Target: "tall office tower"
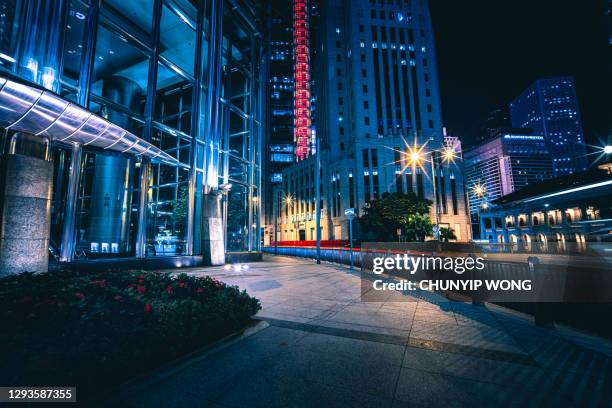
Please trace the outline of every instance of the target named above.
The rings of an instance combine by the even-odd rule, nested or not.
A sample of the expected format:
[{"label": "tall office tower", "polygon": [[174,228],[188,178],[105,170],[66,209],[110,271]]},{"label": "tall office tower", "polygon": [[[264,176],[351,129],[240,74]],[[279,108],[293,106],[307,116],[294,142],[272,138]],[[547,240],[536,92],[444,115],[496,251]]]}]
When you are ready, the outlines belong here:
[{"label": "tall office tower", "polygon": [[310,53],[309,0],[293,0],[293,38],[294,60],[294,80],[295,84],[294,101],[294,130],[295,154],[297,161],[302,160],[308,157],[310,153],[311,143],[311,117],[310,104],[311,100],[310,83]]},{"label": "tall office tower", "polygon": [[[317,83],[316,93],[317,107],[314,116],[321,145],[322,177],[322,239],[348,239],[348,220],[344,213],[347,208],[362,209],[371,200],[380,198],[384,192],[414,192],[435,202],[431,215],[436,220],[435,208],[439,210],[440,225],[454,228],[459,240],[471,239],[460,163],[438,163],[433,178],[431,161],[432,151],[444,148],[444,141],[433,34],[427,1],[421,0],[384,2],[368,0],[325,0],[320,2],[320,20],[315,30],[319,38],[311,46],[320,51],[318,64],[312,64],[312,74]],[[309,223],[313,216],[314,169],[310,159],[285,169],[284,192],[302,201],[282,210],[281,239],[311,238],[315,229]],[[418,162],[411,166],[409,148],[419,150]],[[437,200],[434,196],[433,179],[437,181]]]},{"label": "tall office tower", "polygon": [[266,135],[265,159],[262,164],[264,179],[263,187],[264,191],[264,201],[263,205],[264,225],[272,225],[273,200],[272,193],[275,186],[283,181],[282,170],[295,161],[294,150],[293,121],[294,99],[293,48],[293,32],[292,3],[286,0],[273,0],[268,3],[269,7],[268,31],[270,48],[269,57],[269,77],[268,88],[269,104],[268,115],[269,131]]},{"label": "tall office tower", "polygon": [[488,205],[491,201],[527,186],[553,177],[553,168],[551,159],[547,149],[544,136],[538,135],[512,134],[508,133],[496,137],[466,152],[464,160],[466,185],[468,190],[470,213],[477,214],[483,205]]},{"label": "tall office tower", "polygon": [[589,164],[586,156],[587,152],[584,142],[584,137],[574,81],[572,77],[555,77],[537,80],[521,93],[510,105],[510,112],[513,128],[531,128],[534,134],[543,135],[552,158],[555,176],[574,173],[587,170]]}]

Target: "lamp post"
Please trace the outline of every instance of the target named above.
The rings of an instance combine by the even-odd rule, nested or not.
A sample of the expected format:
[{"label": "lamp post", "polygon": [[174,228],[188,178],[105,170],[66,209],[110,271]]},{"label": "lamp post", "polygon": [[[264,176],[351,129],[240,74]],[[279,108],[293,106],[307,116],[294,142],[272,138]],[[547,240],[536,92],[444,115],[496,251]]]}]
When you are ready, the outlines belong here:
[{"label": "lamp post", "polygon": [[274,253],[276,257],[278,254],[278,219],[280,203],[280,195],[278,191],[277,191],[275,195],[274,214]]},{"label": "lamp post", "polygon": [[486,192],[486,187],[480,183],[480,181],[478,181],[478,183],[473,186],[472,189],[473,194],[477,195],[478,201],[478,213],[477,211],[479,227],[481,235],[482,237],[483,235],[483,225],[481,222],[481,207],[486,210],[488,208],[488,204],[486,202],[481,204],[480,199],[485,196]]},{"label": "lamp post", "polygon": [[278,218],[283,209],[289,207],[293,201],[293,197],[289,194],[285,194],[281,199],[280,193],[277,193],[277,202],[275,214],[274,227],[275,251],[275,255],[278,255]]},{"label": "lamp post", "polygon": [[353,224],[353,220],[355,217],[355,208],[349,208],[345,210],[345,215],[348,217],[349,221],[349,232],[350,260],[350,269],[353,269],[353,230],[352,226]]},{"label": "lamp post", "polygon": [[436,224],[434,228],[434,237],[437,241],[439,238],[440,212],[438,203],[437,186],[436,163],[438,160],[437,154],[441,152],[443,161],[450,163],[454,162],[456,156],[454,150],[448,146],[441,149],[433,149],[425,154],[423,151],[426,145],[418,146],[415,139],[415,142],[413,146],[408,146],[408,150],[407,154],[408,158],[408,162],[412,168],[413,178],[413,187],[415,184],[415,175],[417,166],[422,168],[422,163],[426,158],[426,154],[430,155],[431,168],[434,198],[433,203],[436,220]]}]

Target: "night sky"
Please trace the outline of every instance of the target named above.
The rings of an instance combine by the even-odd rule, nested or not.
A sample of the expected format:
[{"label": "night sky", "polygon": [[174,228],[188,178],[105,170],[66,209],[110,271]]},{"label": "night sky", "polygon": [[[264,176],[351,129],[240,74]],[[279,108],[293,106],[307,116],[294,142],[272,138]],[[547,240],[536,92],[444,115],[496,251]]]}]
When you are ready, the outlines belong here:
[{"label": "night sky", "polygon": [[546,76],[571,75],[575,77],[587,143],[596,144],[598,139],[607,139],[612,125],[612,46],[608,46],[608,30],[605,14],[606,0],[472,0],[466,1],[430,0],[436,42],[444,121],[450,133],[460,137],[468,147],[475,141],[489,112],[496,108],[503,108],[535,79]]}]

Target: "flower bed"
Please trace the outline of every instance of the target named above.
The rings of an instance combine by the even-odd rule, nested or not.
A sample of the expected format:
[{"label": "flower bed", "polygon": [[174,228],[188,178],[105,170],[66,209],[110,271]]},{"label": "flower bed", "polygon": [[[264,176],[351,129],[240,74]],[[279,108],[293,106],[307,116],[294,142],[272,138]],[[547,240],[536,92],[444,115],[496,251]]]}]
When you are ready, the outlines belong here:
[{"label": "flower bed", "polygon": [[214,278],[130,271],[126,272],[79,273],[65,272],[34,275],[26,274],[0,279],[0,312],[2,328],[0,332],[0,382],[4,385],[76,385],[79,399],[92,397],[137,374],[180,356],[244,327],[260,308],[259,301],[236,287],[228,286]]}]

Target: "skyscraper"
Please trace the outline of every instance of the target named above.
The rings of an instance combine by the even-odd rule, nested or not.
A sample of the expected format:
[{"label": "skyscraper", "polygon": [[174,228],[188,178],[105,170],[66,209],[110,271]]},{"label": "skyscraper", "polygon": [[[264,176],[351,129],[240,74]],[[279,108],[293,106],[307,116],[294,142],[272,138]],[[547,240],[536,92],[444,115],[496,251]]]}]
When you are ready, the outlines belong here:
[{"label": "skyscraper", "polygon": [[537,80],[519,95],[510,105],[510,112],[513,128],[530,128],[534,134],[543,135],[552,158],[555,176],[574,173],[586,170],[588,166],[587,154],[584,142],[584,136],[576,92],[573,78],[564,76]]},{"label": "skyscraper", "polygon": [[465,152],[465,177],[468,190],[470,213],[477,214],[482,205],[487,204],[498,198],[530,185],[553,177],[553,171],[552,162],[543,136],[507,133],[498,136],[472,149]]},{"label": "skyscraper", "polygon": [[[318,64],[313,64],[311,72],[317,83],[316,93],[317,107],[314,117],[321,146],[322,176],[322,239],[348,239],[348,220],[343,212],[348,208],[361,209],[371,200],[380,198],[384,192],[414,192],[433,201],[432,218],[436,217],[435,208],[439,211],[440,225],[454,228],[459,240],[470,239],[460,163],[442,163],[436,158],[435,177],[432,177],[431,157],[445,147],[434,42],[427,0],[382,2],[367,0],[326,0],[321,2],[320,23],[315,27],[320,38],[311,47],[321,51]],[[314,169],[312,160],[305,160],[284,170],[283,194],[294,198],[290,205],[279,206],[281,239],[314,239]],[[409,147],[419,151],[416,162],[411,163]]]}]

